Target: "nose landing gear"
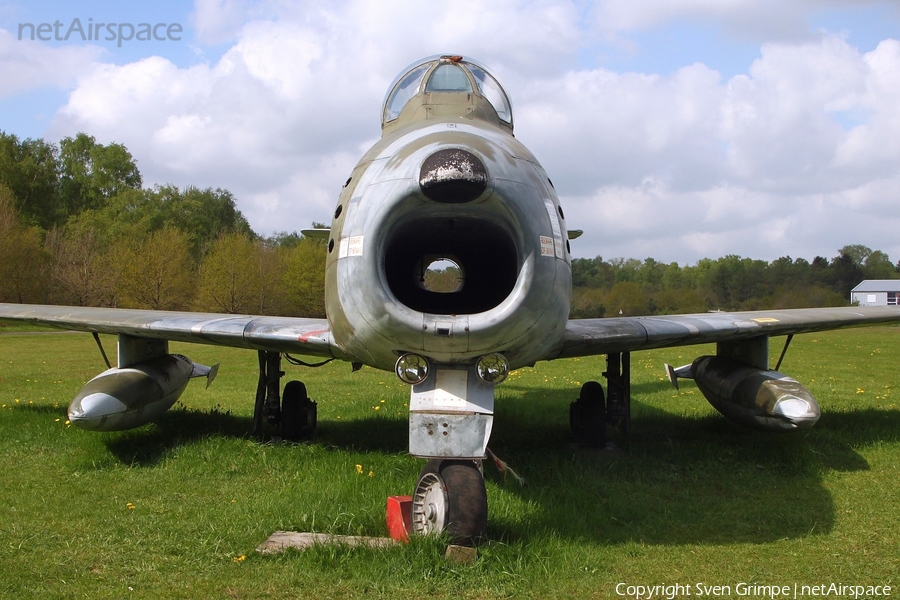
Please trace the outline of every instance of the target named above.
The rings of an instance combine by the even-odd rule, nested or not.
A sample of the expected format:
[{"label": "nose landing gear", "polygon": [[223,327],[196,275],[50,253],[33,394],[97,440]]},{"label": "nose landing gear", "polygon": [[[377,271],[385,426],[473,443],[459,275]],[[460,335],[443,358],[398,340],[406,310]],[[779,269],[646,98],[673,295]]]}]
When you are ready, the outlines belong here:
[{"label": "nose landing gear", "polygon": [[431,459],[422,470],[412,498],[412,521],[414,533],[423,534],[437,534],[447,530],[453,544],[471,546],[483,535],[487,525],[487,496],[483,476],[477,461],[469,460]]}]

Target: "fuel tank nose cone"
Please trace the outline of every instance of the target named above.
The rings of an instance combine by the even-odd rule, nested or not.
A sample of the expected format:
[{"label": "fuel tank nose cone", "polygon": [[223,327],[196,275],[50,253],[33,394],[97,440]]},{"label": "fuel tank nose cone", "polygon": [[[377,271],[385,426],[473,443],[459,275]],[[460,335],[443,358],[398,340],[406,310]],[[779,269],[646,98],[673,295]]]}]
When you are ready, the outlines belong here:
[{"label": "fuel tank nose cone", "polygon": [[127,406],[114,396],[103,392],[95,392],[82,396],[81,394],[77,395],[68,408],[67,415],[70,422],[83,429],[92,430],[101,430],[108,418],[118,415],[127,410]]},{"label": "fuel tank nose cone", "polygon": [[437,202],[458,204],[470,202],[480,197],[487,187],[487,172],[484,163],[472,153],[458,148],[449,148],[435,152],[425,159],[420,170],[419,182],[420,188],[427,198]]},{"label": "fuel tank nose cone", "polygon": [[778,400],[773,408],[772,413],[782,418],[798,429],[806,429],[812,427],[820,417],[820,410],[817,403],[812,402],[799,398],[791,396],[787,396]]}]

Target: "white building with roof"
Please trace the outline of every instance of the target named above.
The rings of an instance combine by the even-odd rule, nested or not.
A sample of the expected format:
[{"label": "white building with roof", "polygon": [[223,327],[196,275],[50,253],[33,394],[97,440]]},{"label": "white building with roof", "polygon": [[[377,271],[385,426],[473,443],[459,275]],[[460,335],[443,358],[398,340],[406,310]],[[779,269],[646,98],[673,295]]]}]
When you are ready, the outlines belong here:
[{"label": "white building with roof", "polygon": [[889,280],[864,280],[851,290],[851,302],[863,306],[896,306],[900,305],[900,279],[893,279]]}]

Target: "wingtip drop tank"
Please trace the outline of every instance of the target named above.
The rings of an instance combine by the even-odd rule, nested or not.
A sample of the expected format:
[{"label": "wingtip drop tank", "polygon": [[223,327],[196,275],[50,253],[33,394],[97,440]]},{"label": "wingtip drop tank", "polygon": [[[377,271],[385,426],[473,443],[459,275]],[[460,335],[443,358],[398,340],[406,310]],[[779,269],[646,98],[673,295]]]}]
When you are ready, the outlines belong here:
[{"label": "wingtip drop tank", "polygon": [[821,414],[818,403],[805,387],[794,379],[776,371],[751,367],[729,359],[717,356],[700,356],[689,365],[677,368],[665,365],[669,379],[677,389],[677,377],[695,379],[698,387],[712,406],[729,419],[743,425],[768,431],[788,431],[813,427]]},{"label": "wingtip drop tank", "polygon": [[157,419],[177,401],[192,377],[207,377],[210,382],[215,376],[218,365],[211,367],[195,364],[187,357],[175,354],[168,354],[122,368],[110,368],[87,382],[76,395],[68,407],[68,417],[70,422],[83,429],[97,431],[120,431],[140,426]]}]

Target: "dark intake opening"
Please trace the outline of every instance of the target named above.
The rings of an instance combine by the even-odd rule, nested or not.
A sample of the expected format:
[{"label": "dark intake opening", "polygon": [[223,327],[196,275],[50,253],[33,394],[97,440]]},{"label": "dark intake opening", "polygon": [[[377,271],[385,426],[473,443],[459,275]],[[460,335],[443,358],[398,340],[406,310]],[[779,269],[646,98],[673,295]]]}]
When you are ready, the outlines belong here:
[{"label": "dark intake opening", "polygon": [[[497,306],[508,297],[516,283],[519,268],[517,252],[511,236],[497,224],[470,217],[438,218],[417,218],[405,223],[392,232],[387,244],[384,267],[389,288],[399,301],[415,311],[436,314],[472,314],[487,311]],[[429,291],[424,285],[423,265],[427,267],[434,257],[449,257],[458,265],[463,276],[462,283],[458,290],[450,293]]]}]

